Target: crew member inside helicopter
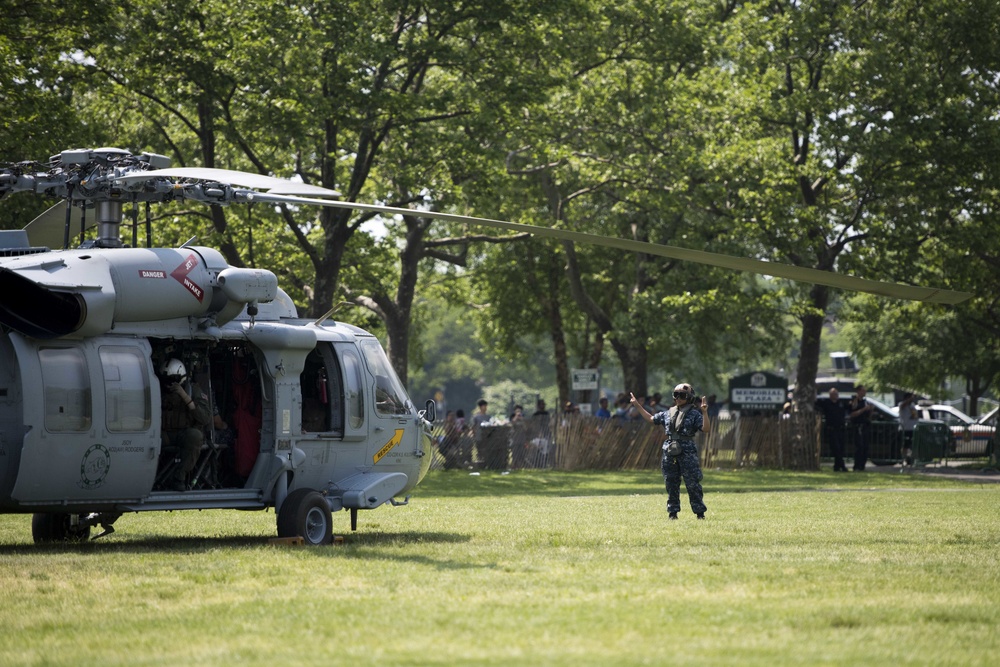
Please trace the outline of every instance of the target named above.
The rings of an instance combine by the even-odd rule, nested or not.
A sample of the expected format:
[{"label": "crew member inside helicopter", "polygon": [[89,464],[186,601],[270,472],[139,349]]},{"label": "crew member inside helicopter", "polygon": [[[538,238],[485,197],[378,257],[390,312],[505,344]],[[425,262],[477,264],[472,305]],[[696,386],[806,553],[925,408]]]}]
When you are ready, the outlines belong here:
[{"label": "crew member inside helicopter", "polygon": [[165,483],[166,488],[173,491],[187,491],[187,477],[196,465],[204,440],[204,429],[213,419],[207,396],[198,385],[190,382],[184,364],[176,358],[170,358],[162,365],[159,372],[162,388],[162,447],[164,451],[176,452],[175,456],[179,461],[171,476]]}]

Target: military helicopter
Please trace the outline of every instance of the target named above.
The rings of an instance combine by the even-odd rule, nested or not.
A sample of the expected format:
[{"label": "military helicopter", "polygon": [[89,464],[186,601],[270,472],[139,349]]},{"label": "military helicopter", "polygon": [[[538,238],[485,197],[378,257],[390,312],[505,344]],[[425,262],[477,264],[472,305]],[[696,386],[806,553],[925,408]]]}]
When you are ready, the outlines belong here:
[{"label": "military helicopter", "polygon": [[[146,203],[146,238],[149,247],[149,204],[183,199],[221,205],[262,202],[341,207],[390,214],[413,214],[412,210],[342,201],[334,190],[262,175],[218,169],[172,168],[166,156],[111,148],[65,150],[45,163],[27,162],[0,167],[0,196],[23,191],[66,200],[19,230],[0,232],[0,513],[31,513],[35,542],[88,539],[96,527],[106,536],[124,513],[190,509],[276,510],[277,535],[318,546],[332,541],[332,512],[350,510],[352,531],[357,529],[358,510],[402,504],[429,469],[434,402],[415,408],[375,336],[361,329],[329,318],[303,319],[270,270],[230,267],[217,250],[187,243],[178,248],[137,247],[138,204]],[[821,271],[656,244],[424,210],[419,215],[646,253],[906,299],[958,304],[971,294],[880,282]],[[204,411],[203,425],[191,426],[200,436],[180,447],[170,436],[174,422],[160,406],[181,395],[184,409]],[[73,207],[82,209],[81,230],[96,224],[98,236],[70,249]],[[132,203],[132,245],[119,238],[126,205]]]}]

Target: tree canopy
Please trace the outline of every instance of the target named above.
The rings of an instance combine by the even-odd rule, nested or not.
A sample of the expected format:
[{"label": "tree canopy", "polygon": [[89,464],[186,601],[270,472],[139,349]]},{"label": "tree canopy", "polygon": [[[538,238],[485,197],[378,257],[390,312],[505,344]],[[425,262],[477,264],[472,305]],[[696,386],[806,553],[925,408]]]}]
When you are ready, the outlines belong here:
[{"label": "tree canopy", "polygon": [[[926,307],[880,299],[859,299],[842,315],[856,321],[855,350],[886,383],[928,388],[936,381],[931,365],[967,378],[976,396],[996,384],[996,366],[1000,321],[996,224],[1000,8],[986,0],[752,0],[601,3],[594,0],[468,2],[395,0],[321,2],[113,0],[100,6],[46,0],[16,3],[0,22],[0,49],[9,65],[0,76],[0,95],[10,120],[0,137],[0,160],[38,159],[76,145],[115,145],[167,154],[177,165],[231,168],[294,178],[338,190],[346,200],[410,207],[414,214],[386,219],[339,209],[288,207],[166,209],[159,222],[159,242],[178,242],[195,232],[236,264],[274,269],[303,313],[318,317],[343,300],[361,307],[338,311],[338,317],[381,329],[398,372],[444,386],[447,372],[476,373],[472,356],[449,371],[424,366],[428,352],[443,349],[424,291],[472,314],[480,339],[499,358],[524,361],[539,340],[550,346],[560,401],[569,395],[569,367],[620,364],[626,388],[645,394],[652,369],[720,389],[725,375],[751,368],[777,368],[790,345],[789,316],[800,322],[796,384],[801,407],[811,406],[822,332],[839,295],[830,288],[757,277],[635,253],[510,236],[421,216],[421,210],[449,211],[669,244],[875,278],[973,291],[976,299],[958,308]],[[0,204],[3,225],[19,228],[44,206],[13,196]],[[943,347],[941,336],[967,341],[923,364],[905,364],[922,349]]]}]

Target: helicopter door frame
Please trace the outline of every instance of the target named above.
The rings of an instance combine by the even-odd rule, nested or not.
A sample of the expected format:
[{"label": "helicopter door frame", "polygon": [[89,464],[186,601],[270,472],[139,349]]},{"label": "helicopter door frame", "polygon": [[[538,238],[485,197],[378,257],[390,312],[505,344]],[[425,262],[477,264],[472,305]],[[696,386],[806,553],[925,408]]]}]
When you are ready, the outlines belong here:
[{"label": "helicopter door frame", "polygon": [[21,372],[25,431],[17,479],[10,496],[21,504],[61,503],[91,505],[114,500],[136,500],[148,495],[155,479],[160,447],[159,391],[154,382],[150,344],[144,339],[107,336],[81,340],[37,340],[10,333]]},{"label": "helicopter door frame", "polygon": [[345,433],[345,403],[343,375],[339,359],[330,342],[319,340],[314,350],[307,356],[300,382],[302,405],[301,431],[304,436],[317,436],[325,438],[342,439]]},{"label": "helicopter door frame", "polygon": [[362,441],[368,438],[369,421],[367,417],[367,383],[365,379],[366,367],[362,353],[357,344],[336,342],[332,346],[342,371],[342,387],[344,399],[344,441]]}]

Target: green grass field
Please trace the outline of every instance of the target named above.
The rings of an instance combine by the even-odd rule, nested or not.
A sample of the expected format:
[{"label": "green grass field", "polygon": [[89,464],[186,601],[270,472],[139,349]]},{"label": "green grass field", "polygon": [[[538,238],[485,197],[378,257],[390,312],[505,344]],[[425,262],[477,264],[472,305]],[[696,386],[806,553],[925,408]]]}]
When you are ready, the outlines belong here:
[{"label": "green grass field", "polygon": [[695,521],[684,496],[680,521],[668,522],[660,476],[652,471],[609,473],[431,473],[406,506],[360,513],[358,533],[350,533],[347,513],[333,515],[344,545],[312,549],[272,545],[274,514],[210,511],[124,515],[112,535],[87,544],[38,547],[31,544],[29,515],[0,515],[0,665],[575,665],[994,665],[1000,660],[1000,487],[911,475],[705,471],[707,521]]}]

